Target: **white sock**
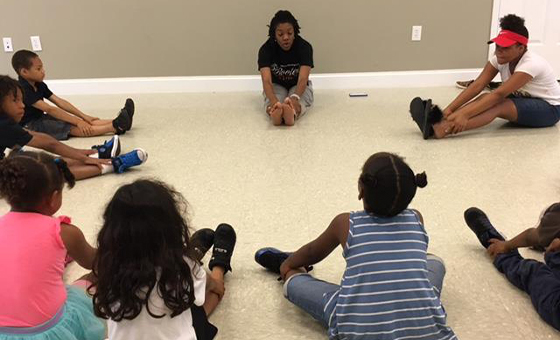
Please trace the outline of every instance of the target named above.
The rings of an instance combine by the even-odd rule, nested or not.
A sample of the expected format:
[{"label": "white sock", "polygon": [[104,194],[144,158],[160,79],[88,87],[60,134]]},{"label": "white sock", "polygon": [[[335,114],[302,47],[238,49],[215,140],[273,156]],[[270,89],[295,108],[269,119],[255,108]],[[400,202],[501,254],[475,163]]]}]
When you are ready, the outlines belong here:
[{"label": "white sock", "polygon": [[113,165],[109,165],[101,164],[102,168],[101,173],[102,175],[105,174],[114,172],[114,167]]}]

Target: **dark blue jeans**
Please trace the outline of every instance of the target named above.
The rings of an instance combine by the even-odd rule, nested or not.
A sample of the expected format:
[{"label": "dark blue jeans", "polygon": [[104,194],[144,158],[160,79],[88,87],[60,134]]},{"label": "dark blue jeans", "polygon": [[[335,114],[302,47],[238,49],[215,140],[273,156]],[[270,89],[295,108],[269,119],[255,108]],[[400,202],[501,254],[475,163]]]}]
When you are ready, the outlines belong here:
[{"label": "dark blue jeans", "polygon": [[516,251],[510,253],[498,255],[495,259],[494,264],[499,271],[505,274],[509,281],[517,287],[525,292],[529,295],[534,306],[541,318],[556,329],[560,331],[560,252],[550,253],[545,254],[545,263],[533,260],[525,259]]}]

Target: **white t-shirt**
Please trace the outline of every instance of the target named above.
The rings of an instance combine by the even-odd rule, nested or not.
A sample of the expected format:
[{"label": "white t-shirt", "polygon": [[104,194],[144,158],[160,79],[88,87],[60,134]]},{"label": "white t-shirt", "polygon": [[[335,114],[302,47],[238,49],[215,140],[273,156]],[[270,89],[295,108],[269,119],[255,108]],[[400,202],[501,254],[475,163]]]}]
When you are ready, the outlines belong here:
[{"label": "white t-shirt", "polygon": [[[117,322],[111,320],[107,320],[109,340],[152,340],[156,339],[161,340],[197,340],[193,324],[191,310],[189,309],[172,318],[170,317],[171,312],[165,305],[163,300],[154,288],[149,299],[150,310],[153,314],[158,315],[167,314],[162,318],[153,318],[144,307],[140,314],[134,320],[124,320]],[[195,299],[194,304],[198,306],[202,306],[205,300],[206,272],[200,266],[189,259],[185,259],[191,268],[194,286]]]},{"label": "white t-shirt", "polygon": [[[553,105],[560,105],[560,86],[557,81],[554,70],[546,60],[540,56],[528,50],[522,57],[516,66],[514,72],[522,72],[531,75],[533,78],[518,90],[529,97],[542,99]],[[506,82],[511,76],[509,67],[509,63],[505,64],[498,64],[495,54],[489,61],[495,69],[499,71],[503,82]]]}]

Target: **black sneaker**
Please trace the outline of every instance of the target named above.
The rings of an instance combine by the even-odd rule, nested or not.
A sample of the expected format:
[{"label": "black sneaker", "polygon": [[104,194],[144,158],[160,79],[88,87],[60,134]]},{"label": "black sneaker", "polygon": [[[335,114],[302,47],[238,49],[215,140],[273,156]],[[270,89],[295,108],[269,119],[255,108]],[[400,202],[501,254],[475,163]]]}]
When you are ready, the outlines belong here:
[{"label": "black sneaker", "polygon": [[196,260],[200,262],[207,252],[212,246],[214,243],[215,232],[211,229],[205,228],[196,231],[191,237],[190,242],[190,248],[193,249],[194,255]]},{"label": "black sneaker", "polygon": [[112,124],[116,131],[116,134],[119,135],[123,134],[131,128],[131,119],[126,109],[124,107],[119,113],[119,114],[112,122]]},{"label": "black sneaker", "polygon": [[115,134],[111,139],[106,141],[101,145],[95,145],[90,148],[98,150],[98,157],[101,159],[111,159],[115,157],[120,155],[121,150],[121,146],[119,136]]},{"label": "black sneaker", "polygon": [[130,118],[130,126],[127,130],[128,132],[132,126],[133,118],[135,111],[135,106],[134,102],[131,98],[127,98],[125,102],[125,106],[124,107],[126,110]]},{"label": "black sneaker", "polygon": [[[259,249],[255,254],[255,261],[262,266],[267,269],[275,273],[280,274],[280,267],[283,262],[293,253],[289,252],[283,252],[275,248],[268,247]],[[314,266],[310,266],[303,268],[308,272],[312,270]]]},{"label": "black sneaker", "polygon": [[415,97],[410,104],[410,113],[413,119],[417,124],[419,128],[422,133],[424,139],[427,139],[435,134],[432,125],[440,121],[443,117],[442,113],[438,106],[432,106],[432,102],[431,99],[423,100],[419,97]]},{"label": "black sneaker", "polygon": [[280,275],[280,267],[283,262],[290,256],[291,253],[283,252],[275,248],[262,248],[258,250],[255,254],[255,261],[263,267],[270,271]]},{"label": "black sneaker", "polygon": [[469,227],[475,234],[479,240],[482,245],[486,248],[488,248],[490,244],[489,239],[497,239],[505,242],[505,237],[492,225],[487,216],[483,211],[475,207],[471,207],[464,212],[464,218],[466,222]]},{"label": "black sneaker", "polygon": [[232,270],[231,265],[231,260],[236,241],[236,234],[233,228],[229,224],[221,223],[216,229],[214,236],[214,243],[212,256],[208,266],[211,271],[214,266],[219,266],[224,268],[225,272]]}]

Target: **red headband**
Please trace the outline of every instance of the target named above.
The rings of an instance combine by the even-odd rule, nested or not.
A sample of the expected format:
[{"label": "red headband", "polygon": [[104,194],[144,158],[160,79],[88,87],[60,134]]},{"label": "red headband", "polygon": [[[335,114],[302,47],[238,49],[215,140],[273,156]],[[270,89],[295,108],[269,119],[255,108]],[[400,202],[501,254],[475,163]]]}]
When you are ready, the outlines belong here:
[{"label": "red headband", "polygon": [[524,36],[514,32],[507,30],[501,30],[498,35],[498,36],[489,41],[488,44],[495,43],[502,47],[508,47],[514,45],[515,43],[519,43],[523,45],[527,46],[528,42],[528,38]]}]

